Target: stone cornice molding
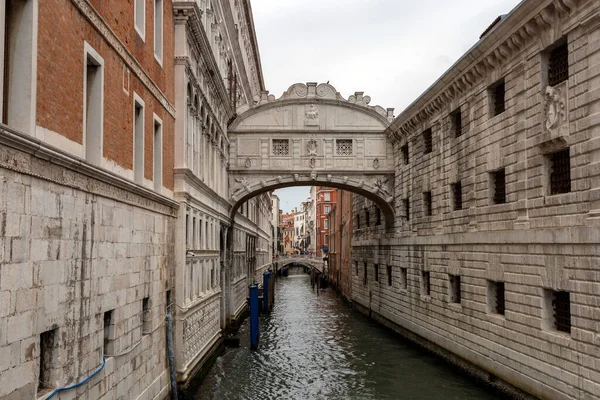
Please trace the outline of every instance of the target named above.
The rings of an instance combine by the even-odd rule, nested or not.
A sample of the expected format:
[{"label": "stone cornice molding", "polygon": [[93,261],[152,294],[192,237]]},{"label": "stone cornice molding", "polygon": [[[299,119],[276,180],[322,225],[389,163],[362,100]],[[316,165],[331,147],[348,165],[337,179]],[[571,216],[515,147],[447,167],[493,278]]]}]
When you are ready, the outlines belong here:
[{"label": "stone cornice molding", "polygon": [[225,110],[228,119],[232,117],[234,113],[233,107],[231,106],[227,90],[223,81],[220,77],[220,70],[211,48],[210,43],[201,22],[201,12],[196,1],[187,1],[179,0],[173,2],[174,16],[182,21],[185,21],[186,25],[193,36],[192,46],[196,47],[198,52],[201,56],[198,61],[206,64],[207,77],[218,95]]},{"label": "stone cornice molding", "polygon": [[524,2],[516,8],[493,29],[478,42],[416,100],[405,109],[387,128],[386,133],[392,142],[397,142],[403,136],[418,128],[431,117],[450,105],[450,103],[481,82],[491,70],[501,68],[504,63],[527,46],[545,30],[556,24],[559,19],[565,19],[589,0],[551,0],[535,1],[531,0]]},{"label": "stone cornice molding", "polygon": [[175,115],[175,108],[169,101],[166,96],[143,69],[134,57],[111,29],[109,26],[89,2],[88,0],[70,0],[115,51],[143,84],[163,106],[174,119]]},{"label": "stone cornice molding", "polygon": [[[131,205],[174,217],[179,205],[176,201],[137,184],[109,171],[91,164],[62,150],[33,137],[14,130],[0,123],[0,144],[22,153],[13,152],[11,161],[5,157],[0,157],[0,167],[48,181],[64,186],[91,193]],[[70,173],[58,173],[50,167],[56,165],[67,169]],[[78,176],[90,177],[93,181],[78,180]],[[33,158],[49,165],[33,164]],[[97,186],[94,181],[103,183]],[[28,154],[32,158],[28,158],[23,155]]]},{"label": "stone cornice molding", "polygon": [[251,108],[246,107],[238,109],[239,115],[229,126],[229,131],[234,130],[242,121],[250,116],[269,109],[285,105],[300,104],[322,104],[346,107],[362,112],[374,118],[382,123],[384,127],[388,127],[393,117],[393,108],[384,109],[382,106],[369,106],[370,96],[363,96],[363,92],[356,92],[346,100],[336,91],[334,87],[328,84],[322,84],[310,83],[307,85],[300,83],[292,85],[278,100],[267,91],[263,91],[260,100],[256,106]]},{"label": "stone cornice molding", "polygon": [[[231,207],[231,203],[219,195],[211,188],[204,182],[197,177],[190,169],[186,168],[175,168],[174,171],[174,175],[176,179],[178,178],[182,179],[190,184],[195,188],[211,198],[215,201],[219,203],[224,207],[228,209]],[[187,197],[189,193],[180,191],[176,193],[182,196],[184,192]]]}]

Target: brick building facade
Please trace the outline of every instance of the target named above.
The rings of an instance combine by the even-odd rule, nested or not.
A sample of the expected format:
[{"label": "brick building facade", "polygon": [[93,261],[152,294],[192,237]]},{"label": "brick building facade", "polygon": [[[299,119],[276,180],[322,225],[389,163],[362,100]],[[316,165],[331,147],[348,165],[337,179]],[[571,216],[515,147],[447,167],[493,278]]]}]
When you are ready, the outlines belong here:
[{"label": "brick building facade", "polygon": [[334,189],[335,195],[333,196],[336,200],[328,216],[329,222],[329,237],[328,274],[331,282],[346,299],[351,299],[352,293],[351,247],[353,228],[353,207],[352,192],[346,191],[339,189]]},{"label": "brick building facade", "polygon": [[328,215],[332,208],[336,202],[336,196],[337,192],[334,189],[320,186],[317,186],[315,192],[315,205],[316,249],[317,257],[326,256],[329,246],[329,224]]}]

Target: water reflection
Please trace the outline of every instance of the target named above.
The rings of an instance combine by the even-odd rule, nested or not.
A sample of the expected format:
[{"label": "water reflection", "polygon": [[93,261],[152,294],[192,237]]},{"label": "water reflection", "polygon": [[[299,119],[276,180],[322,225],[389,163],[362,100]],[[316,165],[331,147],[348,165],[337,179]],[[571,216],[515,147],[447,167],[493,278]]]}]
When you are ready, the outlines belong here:
[{"label": "water reflection", "polygon": [[195,399],[233,400],[244,399],[385,399],[428,400],[432,399],[481,400],[506,398],[485,387],[479,386],[450,366],[352,310],[333,295],[326,293],[316,296],[312,291],[308,275],[292,275],[277,281],[274,312],[269,316],[261,316],[261,333],[259,351],[249,351],[249,328],[247,320],[239,332],[242,348],[229,349],[219,358],[196,394]]}]

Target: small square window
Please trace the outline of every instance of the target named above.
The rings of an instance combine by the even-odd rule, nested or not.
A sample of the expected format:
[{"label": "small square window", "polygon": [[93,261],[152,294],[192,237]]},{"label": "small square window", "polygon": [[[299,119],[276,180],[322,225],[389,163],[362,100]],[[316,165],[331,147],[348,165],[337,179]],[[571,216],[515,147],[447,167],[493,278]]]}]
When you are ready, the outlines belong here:
[{"label": "small square window", "polygon": [[379,270],[379,266],[378,264],[374,264],[374,271],[375,281],[377,282],[379,281],[378,276],[379,276],[378,272]]},{"label": "small square window", "polygon": [[422,271],[421,274],[422,274],[421,287],[421,294],[425,295],[426,296],[430,296],[430,272],[428,271]]},{"label": "small square window", "polygon": [[449,278],[449,290],[450,288],[449,297],[449,301],[453,303],[461,303],[461,277],[458,275],[451,275],[450,273]]},{"label": "small square window", "polygon": [[353,140],[351,139],[337,139],[336,142],[336,153],[337,155],[346,156],[351,156],[353,153]]},{"label": "small square window", "polygon": [[391,265],[387,265],[387,272],[388,282],[388,286],[392,286],[392,267]]},{"label": "small square window", "polygon": [[460,108],[458,108],[450,114],[451,123],[453,132],[455,137],[457,138],[461,136],[463,132],[462,119],[462,114]]},{"label": "small square window", "polygon": [[502,79],[495,83],[489,88],[490,110],[492,116],[497,116],[505,111],[505,83],[504,79]]},{"label": "small square window", "polygon": [[571,333],[571,322],[570,299],[570,293],[565,291],[556,291],[549,289],[544,289],[544,301],[543,316],[544,328],[548,330],[553,330],[567,333]]},{"label": "small square window", "polygon": [[404,165],[408,165],[409,163],[409,151],[408,144],[404,144],[406,145],[401,146],[401,152]]},{"label": "small square window", "polygon": [[461,210],[462,208],[462,186],[461,181],[459,181],[451,185],[452,196],[453,200],[453,206],[454,210]]},{"label": "small square window", "polygon": [[407,274],[407,268],[400,268],[400,288],[404,290],[406,290],[408,285]]},{"label": "small square window", "polygon": [[487,281],[487,288],[488,294],[487,296],[488,312],[495,314],[505,315],[505,286],[504,282]]},{"label": "small square window", "polygon": [[408,198],[406,198],[402,200],[404,211],[405,212],[404,216],[407,221],[410,220],[410,203]]},{"label": "small square window", "polygon": [[569,76],[568,49],[568,44],[565,42],[553,48],[548,54],[548,85],[553,86],[557,85],[567,80]]},{"label": "small square window", "polygon": [[492,200],[493,204],[502,204],[506,203],[506,194],[505,173],[505,169],[500,169],[500,170],[490,173],[490,178],[492,189]]},{"label": "small square window", "polygon": [[570,158],[569,148],[565,149],[548,155],[550,167],[550,194],[553,195],[571,192]]},{"label": "small square window", "polygon": [[273,139],[272,142],[272,154],[275,156],[288,156],[289,154],[289,140],[287,139]]},{"label": "small square window", "polygon": [[428,154],[431,153],[433,148],[432,143],[432,129],[430,128],[425,130],[422,134],[423,145],[424,150],[424,154]]},{"label": "small square window", "polygon": [[432,214],[432,191],[428,191],[423,193],[424,209],[424,215],[427,216],[431,216]]}]

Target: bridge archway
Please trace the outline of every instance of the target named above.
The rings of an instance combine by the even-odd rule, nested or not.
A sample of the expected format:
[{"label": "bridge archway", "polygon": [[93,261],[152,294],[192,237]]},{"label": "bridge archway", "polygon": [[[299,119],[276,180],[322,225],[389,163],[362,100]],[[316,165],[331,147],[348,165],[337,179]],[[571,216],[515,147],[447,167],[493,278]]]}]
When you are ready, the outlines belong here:
[{"label": "bridge archway", "polygon": [[278,100],[266,91],[256,100],[258,106],[238,110],[239,115],[230,125],[228,132],[230,141],[229,160],[229,188],[233,219],[238,208],[248,199],[261,193],[291,186],[312,186],[316,185],[344,189],[364,196],[378,205],[384,217],[387,230],[392,231],[394,223],[394,160],[393,147],[384,132],[393,119],[393,109],[369,105],[371,99],[359,91],[345,100],[331,84],[294,83]]}]

